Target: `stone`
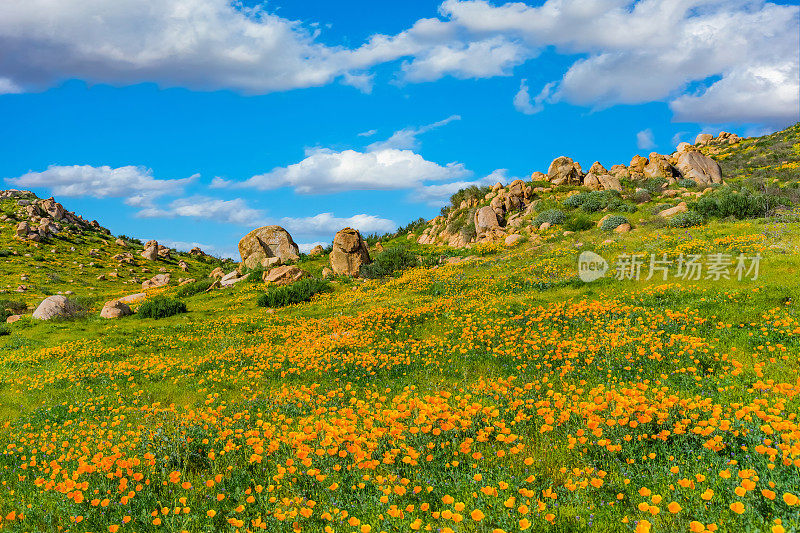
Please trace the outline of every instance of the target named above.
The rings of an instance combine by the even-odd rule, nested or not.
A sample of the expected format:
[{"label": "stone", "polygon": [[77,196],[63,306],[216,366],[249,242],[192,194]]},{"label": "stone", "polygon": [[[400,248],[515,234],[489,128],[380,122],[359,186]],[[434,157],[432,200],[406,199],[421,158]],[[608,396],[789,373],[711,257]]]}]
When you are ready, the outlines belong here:
[{"label": "stone", "polygon": [[154,261],[158,259],[159,255],[159,246],[157,241],[151,240],[146,243],[143,251],[140,255],[146,259],[150,261]]},{"label": "stone", "polygon": [[32,315],[34,319],[45,320],[49,320],[55,318],[70,318],[75,316],[80,309],[64,295],[54,295],[46,298],[42,301]]},{"label": "stone", "polygon": [[659,216],[667,218],[675,215],[679,213],[685,212],[689,211],[686,202],[682,202],[677,205],[671,208],[669,208],[658,213]]},{"label": "stone", "polygon": [[225,274],[221,267],[217,267],[209,273],[209,277],[216,279],[221,279]]},{"label": "stone", "polygon": [[564,156],[560,156],[551,163],[548,170],[548,181],[554,185],[571,184],[575,185],[580,184],[583,174],[579,164],[574,162],[571,158]]},{"label": "stone", "polygon": [[630,231],[631,231],[631,225],[627,223],[623,223],[616,227],[613,231],[617,233],[626,233]]},{"label": "stone", "polygon": [[591,190],[598,190],[602,189],[602,186],[598,177],[598,176],[591,172],[589,172],[584,178],[583,182],[583,186]]},{"label": "stone", "polygon": [[262,279],[265,283],[272,283],[278,285],[285,285],[293,283],[305,277],[311,276],[307,272],[293,265],[285,265],[274,268],[267,272],[263,272]]},{"label": "stone", "polygon": [[238,271],[233,271],[218,281],[221,287],[228,287],[245,280],[250,277],[250,273],[240,276]]},{"label": "stone", "polygon": [[333,270],[328,267],[324,267],[322,271],[322,278],[325,279],[330,279],[334,277],[335,275],[333,271]]},{"label": "stone", "polygon": [[22,315],[16,314],[15,315],[11,315],[6,319],[6,323],[14,323],[18,321],[22,318]]},{"label": "stone", "polygon": [[623,189],[619,178],[613,175],[609,174],[602,174],[597,177],[603,190],[614,190],[620,192],[622,192]]},{"label": "stone", "polygon": [[277,257],[265,257],[261,262],[261,266],[264,268],[270,268],[278,266],[281,264],[281,259]]},{"label": "stone", "polygon": [[682,142],[677,145],[676,150],[678,152],[683,152],[688,150],[692,145],[687,142]]},{"label": "stone", "polygon": [[643,177],[645,168],[649,162],[648,158],[642,156],[636,155],[632,159],[630,165],[628,166],[628,170],[632,178],[635,179]]},{"label": "stone", "polygon": [[523,236],[519,234],[511,234],[504,239],[504,245],[508,247],[512,247],[517,245],[524,240]]},{"label": "stone", "polygon": [[180,262],[179,260],[178,266],[181,270],[185,272],[189,270],[189,266],[186,262],[181,260]]},{"label": "stone", "polygon": [[537,171],[532,173],[531,180],[534,181],[547,181],[548,179],[548,175],[539,171]]},{"label": "stone", "polygon": [[322,245],[316,245],[309,251],[308,255],[309,257],[313,257],[321,255],[324,253],[324,249]]},{"label": "stone", "polygon": [[15,232],[16,236],[22,238],[26,238],[30,232],[30,226],[27,222],[23,221],[17,225]]},{"label": "stone", "polygon": [[358,230],[348,227],[337,232],[334,238],[332,251],[329,257],[330,264],[334,273],[338,275],[357,276],[362,265],[369,264],[371,261],[367,248],[367,246]]},{"label": "stone", "polygon": [[722,184],[722,173],[719,164],[713,159],[697,151],[681,152],[676,163],[676,168],[684,178],[692,180],[699,185],[718,184]]},{"label": "stone", "polygon": [[293,261],[299,259],[299,249],[289,233],[282,227],[275,225],[271,225],[258,228],[250,232],[241,239],[238,246],[242,264],[244,267],[252,269],[260,265],[263,259],[269,257],[278,257],[282,262]]},{"label": "stone", "polygon": [[147,280],[142,283],[142,290],[146,290],[159,287],[166,286],[169,282],[171,277],[169,273],[165,274],[158,274]]},{"label": "stone", "polygon": [[548,230],[551,226],[551,223],[547,222],[543,222],[539,227],[538,230],[541,231],[539,232]]},{"label": "stone", "polygon": [[119,300],[113,300],[105,303],[99,317],[108,319],[119,318],[133,314],[133,312],[129,306]]},{"label": "stone", "polygon": [[198,281],[194,278],[186,278],[188,279],[179,280],[179,285],[184,285],[192,283],[196,283],[194,282]]},{"label": "stone", "polygon": [[643,170],[645,177],[650,178],[662,178],[669,179],[673,178],[676,172],[672,165],[669,162],[666,156],[651,152],[649,160]]},{"label": "stone", "polygon": [[170,258],[171,251],[168,247],[161,245],[160,244],[157,248],[157,253],[158,257],[167,260],[171,259]]},{"label": "stone", "polygon": [[703,146],[713,139],[713,135],[706,133],[700,133],[702,134],[698,134],[695,140],[695,145]]},{"label": "stone", "polygon": [[125,241],[119,238],[117,238],[114,243],[122,247],[125,247],[126,245]]},{"label": "stone", "polygon": [[492,230],[500,227],[496,211],[490,206],[484,206],[476,211],[474,217],[475,234],[479,235],[489,230]]},{"label": "stone", "polygon": [[196,246],[189,251],[190,255],[199,256],[206,256],[205,252],[203,252],[201,248],[200,248]]}]

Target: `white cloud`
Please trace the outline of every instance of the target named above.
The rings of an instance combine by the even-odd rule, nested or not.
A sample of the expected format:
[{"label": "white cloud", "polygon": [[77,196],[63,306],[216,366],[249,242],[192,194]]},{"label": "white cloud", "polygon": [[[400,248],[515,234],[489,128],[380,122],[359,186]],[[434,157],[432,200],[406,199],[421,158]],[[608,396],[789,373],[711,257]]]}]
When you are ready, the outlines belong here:
[{"label": "white cloud", "polygon": [[488,175],[477,180],[469,181],[457,181],[444,184],[422,186],[412,193],[411,197],[411,201],[422,202],[432,206],[441,206],[448,202],[450,197],[455,193],[462,189],[472,186],[476,186],[493,185],[498,182],[505,184],[514,180],[507,177],[507,169],[497,169]]},{"label": "white cloud", "polygon": [[368,152],[359,152],[354,150],[336,151],[328,149],[315,149],[310,151],[302,161],[285,167],[278,167],[267,173],[254,176],[244,182],[236,183],[215,178],[211,185],[218,188],[227,186],[255,188],[261,190],[269,190],[284,187],[292,187],[298,194],[322,194],[353,190],[391,190],[413,188],[425,181],[453,180],[470,174],[460,163],[449,163],[443,166],[427,160],[412,151],[387,148]]},{"label": "white cloud", "polygon": [[531,115],[541,112],[544,108],[544,103],[552,99],[554,88],[557,84],[554,82],[547,83],[542,89],[538,95],[531,99],[526,79],[522,79],[519,90],[516,94],[513,101],[515,108],[524,114]]},{"label": "white cloud", "polygon": [[279,223],[291,233],[295,233],[303,235],[331,235],[345,227],[352,227],[365,234],[374,233],[384,233],[394,231],[397,226],[394,221],[366,214],[359,214],[345,218],[337,218],[331,213],[321,213],[314,216],[297,218],[289,217],[282,218]]},{"label": "white cloud", "polygon": [[367,131],[356,134],[361,137],[369,137],[374,135],[378,132],[377,131],[376,129],[372,129]]},{"label": "white cloud", "polygon": [[22,92],[22,88],[8,78],[0,77],[0,95],[7,94],[14,94]]},{"label": "white cloud", "polygon": [[638,149],[646,150],[654,148],[655,146],[654,138],[652,130],[648,128],[640,131],[636,134],[636,139]]},{"label": "white cloud", "polygon": [[69,166],[50,165],[44,172],[31,172],[15,178],[7,178],[6,182],[16,187],[31,188],[40,187],[48,189],[54,196],[105,198],[123,198],[128,205],[139,207],[151,206],[154,199],[166,195],[173,195],[181,193],[185,187],[199,178],[198,174],[183,179],[158,179],[153,177],[152,169],[136,166],[126,166],[115,168],[108,166],[73,165]]},{"label": "white cloud", "polygon": [[243,199],[226,200],[202,196],[195,196],[187,198],[180,198],[170,202],[166,208],[156,207],[145,208],[136,215],[143,218],[157,218],[188,217],[253,227],[266,224],[263,211],[251,208],[247,204]]},{"label": "white cloud", "polygon": [[157,242],[163,245],[181,251],[187,252],[193,248],[198,247],[203,251],[208,254],[224,258],[234,258],[238,257],[238,251],[233,250],[233,249],[221,248],[211,244],[195,242],[181,241],[162,239]]},{"label": "white cloud", "polygon": [[395,132],[389,139],[370,144],[367,150],[376,151],[387,149],[408,150],[419,149],[419,141],[416,137],[419,135],[461,119],[461,115],[452,115],[445,119],[417,128],[404,128]]}]

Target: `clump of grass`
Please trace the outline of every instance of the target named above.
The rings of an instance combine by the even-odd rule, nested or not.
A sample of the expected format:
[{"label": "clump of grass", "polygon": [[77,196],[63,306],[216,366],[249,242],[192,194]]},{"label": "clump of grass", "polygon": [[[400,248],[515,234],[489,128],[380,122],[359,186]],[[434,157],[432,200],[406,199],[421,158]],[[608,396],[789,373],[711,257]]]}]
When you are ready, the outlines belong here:
[{"label": "clump of grass", "polygon": [[582,231],[590,229],[595,226],[595,222],[591,220],[588,216],[581,214],[570,218],[565,222],[564,227],[566,230],[573,231]]},{"label": "clump of grass", "polygon": [[417,262],[416,256],[406,249],[402,247],[395,247],[382,252],[376,256],[370,264],[361,266],[359,273],[361,277],[369,279],[376,279],[385,277],[410,267],[416,266]]},{"label": "clump of grass", "polygon": [[139,307],[138,314],[140,318],[148,318],[159,319],[187,312],[187,307],[185,303],[179,300],[174,299],[162,296],[158,296],[147,300]]},{"label": "clump of grass", "polygon": [[261,307],[269,307],[276,308],[303,302],[311,300],[316,294],[333,291],[329,281],[313,278],[306,278],[289,285],[268,288],[267,291],[259,296],[256,304]]}]

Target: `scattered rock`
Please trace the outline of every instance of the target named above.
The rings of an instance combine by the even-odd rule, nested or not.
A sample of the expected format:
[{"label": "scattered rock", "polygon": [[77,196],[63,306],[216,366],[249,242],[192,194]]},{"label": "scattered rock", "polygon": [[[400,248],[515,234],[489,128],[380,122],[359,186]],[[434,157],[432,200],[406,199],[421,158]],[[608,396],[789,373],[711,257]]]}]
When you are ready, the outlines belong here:
[{"label": "scattered rock", "polygon": [[682,202],[677,205],[671,208],[666,209],[658,213],[659,216],[667,218],[675,215],[679,213],[685,212],[689,211],[686,202]]},{"label": "scattered rock", "polygon": [[221,267],[217,267],[209,273],[209,277],[213,278],[218,280],[225,276],[225,274]]},{"label": "scattered rock", "polygon": [[126,316],[133,314],[131,308],[125,303],[119,300],[113,300],[105,303],[101,311],[100,316],[102,318],[111,319]]},{"label": "scattered rock", "polygon": [[324,249],[322,245],[316,245],[309,251],[308,255],[309,257],[313,257],[324,254]]},{"label": "scattered rock", "polygon": [[228,287],[245,280],[250,277],[250,273],[240,276],[238,270],[230,273],[219,280],[220,287]]},{"label": "scattered rock", "polygon": [[6,319],[6,323],[14,323],[18,321],[22,318],[22,315],[16,314],[15,315],[11,315]]},{"label": "scattered rock", "polygon": [[146,290],[159,287],[165,286],[169,283],[170,279],[170,274],[158,274],[147,280],[142,283],[142,290]]},{"label": "scattered rock", "polygon": [[42,301],[32,315],[34,319],[44,320],[48,320],[59,317],[62,318],[70,318],[75,316],[79,310],[77,306],[64,295],[54,295],[46,298]]},{"label": "scattered rock", "polygon": [[367,248],[367,246],[358,230],[348,227],[337,232],[334,238],[332,251],[329,257],[331,267],[334,273],[338,275],[357,276],[362,265],[369,264],[371,261]]},{"label": "scattered rock", "polygon": [[322,271],[322,278],[325,279],[330,279],[334,277],[335,275],[332,269],[328,268],[329,267],[324,267]]},{"label": "scattered rock", "polygon": [[159,256],[159,247],[158,242],[154,240],[149,240],[145,245],[144,250],[141,254],[141,256],[150,261],[156,261]]},{"label": "scattered rock", "polygon": [[185,272],[189,270],[189,266],[186,262],[181,260],[180,262],[179,260],[178,266],[181,270]]},{"label": "scattered rock", "polygon": [[265,283],[272,283],[278,285],[284,285],[293,283],[305,277],[311,276],[307,272],[293,265],[285,265],[274,268],[267,272],[263,272],[262,279]]},{"label": "scattered rock", "polygon": [[713,135],[706,133],[700,133],[702,134],[698,134],[695,140],[695,145],[703,146],[713,139]]},{"label": "scattered rock", "polygon": [[617,233],[626,233],[630,231],[631,231],[631,225],[627,223],[623,223],[616,227],[613,231]]},{"label": "scattered rock", "polygon": [[505,246],[512,247],[517,245],[524,240],[524,236],[517,234],[513,234],[506,237],[504,241]]}]

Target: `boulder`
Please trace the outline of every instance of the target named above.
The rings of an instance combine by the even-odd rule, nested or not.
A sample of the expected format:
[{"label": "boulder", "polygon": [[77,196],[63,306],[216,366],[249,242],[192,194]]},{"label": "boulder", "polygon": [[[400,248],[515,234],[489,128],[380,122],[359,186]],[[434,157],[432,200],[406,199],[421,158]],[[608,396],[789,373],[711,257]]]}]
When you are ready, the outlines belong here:
[{"label": "boulder", "polygon": [[119,245],[117,246],[125,247],[126,245],[125,241],[119,238],[118,237],[115,241],[115,244]]},{"label": "boulder", "polygon": [[601,183],[597,175],[591,172],[589,172],[584,178],[583,182],[583,186],[591,190],[598,190],[602,189]]},{"label": "boulder", "polygon": [[7,316],[6,323],[14,323],[18,321],[22,318],[22,315],[16,314],[14,315]]},{"label": "boulder", "polygon": [[330,279],[334,277],[335,275],[333,271],[328,267],[324,267],[322,271],[322,278],[325,279]]},{"label": "boulder", "polygon": [[182,260],[180,262],[179,260],[178,267],[184,272],[189,270],[189,264]]},{"label": "boulder", "polygon": [[667,218],[675,215],[679,213],[685,212],[689,211],[686,202],[682,202],[677,205],[671,208],[669,208],[658,213],[659,216]]},{"label": "boulder", "polygon": [[333,249],[329,258],[331,267],[334,273],[338,275],[357,276],[361,266],[371,262],[366,243],[365,243],[358,230],[347,227],[336,233],[333,243]]},{"label": "boulder", "polygon": [[262,278],[265,283],[273,283],[277,285],[284,285],[293,283],[305,277],[309,277],[309,273],[293,265],[283,265],[263,273]]},{"label": "boulder", "polygon": [[539,171],[534,171],[536,172],[533,172],[531,177],[532,181],[547,181],[548,179],[548,175],[543,173]]},{"label": "boulder", "polygon": [[277,257],[283,262],[299,259],[299,249],[289,233],[282,227],[274,225],[257,228],[250,232],[241,239],[238,246],[243,266],[251,269],[259,266],[264,258],[271,257]]},{"label": "boulder", "polygon": [[479,235],[489,230],[492,230],[500,227],[500,226],[496,212],[491,206],[484,206],[476,211],[474,218],[474,223],[476,234]]},{"label": "boulder", "polygon": [[46,298],[42,301],[34,312],[32,317],[41,320],[49,320],[55,318],[67,318],[74,317],[79,311],[78,307],[65,296],[61,295],[54,295]]},{"label": "boulder", "polygon": [[693,180],[699,185],[717,184],[722,183],[722,173],[719,164],[713,159],[697,151],[680,152],[676,165],[678,171],[682,174],[684,178]]},{"label": "boulder", "polygon": [[580,184],[583,174],[579,164],[575,162],[570,158],[565,156],[560,156],[551,163],[548,170],[548,181],[554,185],[569,184],[575,185]]},{"label": "boulder", "polygon": [[674,168],[669,162],[666,156],[652,152],[650,155],[649,161],[645,166],[643,170],[645,177],[650,178],[659,178],[672,179],[676,173]]},{"label": "boulder", "polygon": [[644,174],[644,170],[649,162],[648,158],[642,156],[636,155],[632,159],[630,165],[628,166],[628,170],[630,174],[633,179],[642,178]]},{"label": "boulder", "polygon": [[219,280],[219,285],[222,287],[228,287],[245,280],[250,277],[250,273],[240,276],[238,271],[233,271],[225,276]]},{"label": "boulder", "polygon": [[676,152],[683,152],[688,150],[692,145],[687,142],[682,142],[678,144],[676,148]]},{"label": "boulder", "polygon": [[40,200],[37,204],[39,208],[51,218],[55,220],[60,220],[64,218],[66,211],[63,206],[59,203],[55,201],[53,197],[44,200]]},{"label": "boulder", "polygon": [[27,222],[23,221],[17,225],[15,232],[17,237],[26,238],[30,232],[30,226]]},{"label": "boulder", "polygon": [[157,260],[159,256],[159,246],[156,240],[150,240],[145,244],[143,252],[142,251],[141,256],[148,260],[153,261]]},{"label": "boulder", "polygon": [[146,298],[147,294],[143,292],[141,293],[137,293],[125,296],[119,299],[118,301],[125,304],[129,304],[137,302]]},{"label": "boulder", "polygon": [[146,290],[159,287],[165,286],[169,283],[171,275],[167,273],[165,274],[158,274],[147,280],[142,283],[142,290]]},{"label": "boulder", "polygon": [[158,245],[157,250],[158,257],[167,260],[169,260],[171,251],[168,247],[162,245]]},{"label": "boulder", "polygon": [[189,251],[190,255],[201,256],[205,256],[206,254],[199,247],[195,246]]},{"label": "boulder", "polygon": [[321,255],[324,253],[324,249],[322,245],[316,245],[309,251],[308,255],[309,257],[313,257]]},{"label": "boulder", "polygon": [[277,257],[265,257],[261,262],[261,266],[268,269],[274,267],[281,265],[281,259]]},{"label": "boulder", "polygon": [[598,161],[595,161],[590,168],[587,173],[592,173],[596,175],[600,175],[607,174],[610,172],[604,168],[602,164]]},{"label": "boulder", "polygon": [[695,140],[695,145],[703,146],[713,139],[713,135],[706,133],[700,133],[702,134],[698,134]]},{"label": "boulder", "polygon": [[626,233],[630,231],[631,231],[631,225],[627,223],[623,223],[616,227],[613,231],[617,233]]},{"label": "boulder", "polygon": [[119,300],[111,300],[113,301],[106,302],[101,310],[100,317],[108,319],[117,318],[133,314],[133,313],[129,306]]},{"label": "boulder", "polygon": [[221,267],[217,267],[209,273],[209,277],[213,278],[218,280],[225,276],[225,274]]},{"label": "boulder", "polygon": [[619,178],[610,174],[602,174],[597,176],[597,180],[598,179],[603,190],[615,190],[622,193],[622,186]]}]

